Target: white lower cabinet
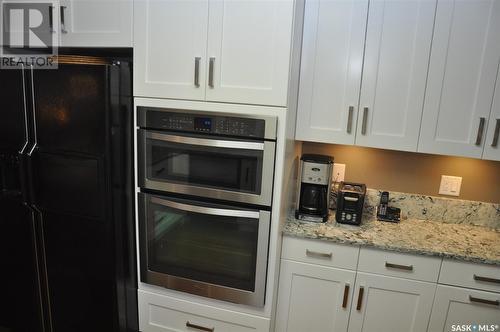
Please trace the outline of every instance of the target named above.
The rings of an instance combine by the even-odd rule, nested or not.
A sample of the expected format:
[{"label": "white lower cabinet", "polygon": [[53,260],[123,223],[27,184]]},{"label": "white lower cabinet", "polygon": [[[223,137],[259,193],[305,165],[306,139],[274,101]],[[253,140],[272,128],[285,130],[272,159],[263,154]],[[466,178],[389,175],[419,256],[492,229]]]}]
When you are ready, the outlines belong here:
[{"label": "white lower cabinet", "polygon": [[470,331],[498,331],[500,323],[500,294],[450,286],[438,285],[428,332]]},{"label": "white lower cabinet", "polygon": [[425,282],[358,272],[356,279],[355,295],[352,304],[349,325],[349,332],[356,332],[360,331],[369,332],[411,332],[426,331],[431,312],[432,304],[436,287],[434,283]]},{"label": "white lower cabinet", "polygon": [[279,289],[278,304],[276,323],[276,331],[315,332],[338,331],[347,331],[349,316],[349,309],[351,302],[356,271],[340,269],[285,260],[282,260]]},{"label": "white lower cabinet", "polygon": [[170,331],[174,332],[184,331],[189,332],[202,331],[225,332],[244,332],[269,331],[270,325],[270,320],[265,318],[221,309],[209,306],[172,298],[139,290],[138,295],[139,317],[139,327],[141,332],[163,332]]}]

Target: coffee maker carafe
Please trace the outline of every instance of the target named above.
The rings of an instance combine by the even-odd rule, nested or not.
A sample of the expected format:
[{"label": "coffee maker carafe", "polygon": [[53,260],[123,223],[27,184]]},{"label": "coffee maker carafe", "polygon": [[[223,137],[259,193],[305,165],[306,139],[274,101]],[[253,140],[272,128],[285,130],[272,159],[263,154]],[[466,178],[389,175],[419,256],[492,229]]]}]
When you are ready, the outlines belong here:
[{"label": "coffee maker carafe", "polygon": [[333,164],[333,158],[329,156],[310,154],[304,154],[301,158],[301,179],[298,198],[296,214],[296,218],[300,220],[319,222],[325,222],[328,218],[328,206],[330,191],[330,187]]}]

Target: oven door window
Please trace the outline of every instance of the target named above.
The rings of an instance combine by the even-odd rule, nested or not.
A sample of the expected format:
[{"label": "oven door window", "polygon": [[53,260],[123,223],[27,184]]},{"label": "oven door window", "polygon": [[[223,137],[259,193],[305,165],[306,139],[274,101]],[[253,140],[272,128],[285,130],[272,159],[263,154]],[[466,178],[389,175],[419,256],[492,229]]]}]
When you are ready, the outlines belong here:
[{"label": "oven door window", "polygon": [[[260,224],[257,212],[238,210],[243,216],[223,215],[232,210],[214,208],[213,204],[205,206],[193,205],[182,200],[168,200],[148,195],[145,204],[146,229],[147,239],[147,269],[154,272],[253,292],[255,288],[255,282],[258,266],[257,261],[259,241],[268,241],[258,236],[263,233],[258,227],[267,227]],[[243,215],[248,212],[249,216]]]},{"label": "oven door window", "polygon": [[[260,196],[263,171],[264,150],[244,149],[246,142],[234,141],[234,148],[178,143],[151,138],[146,138],[146,175],[148,180],[184,184],[219,189],[255,194]],[[210,144],[217,144],[217,140],[202,139],[201,141]],[[239,143],[243,148],[238,148]],[[162,136],[171,137],[167,135]]]}]

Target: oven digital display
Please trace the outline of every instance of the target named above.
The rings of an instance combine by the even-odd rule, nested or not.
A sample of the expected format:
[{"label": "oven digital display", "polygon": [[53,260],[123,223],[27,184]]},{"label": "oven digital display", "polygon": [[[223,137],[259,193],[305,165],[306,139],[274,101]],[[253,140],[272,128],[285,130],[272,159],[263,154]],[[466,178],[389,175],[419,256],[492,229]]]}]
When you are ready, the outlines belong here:
[{"label": "oven digital display", "polygon": [[206,131],[210,131],[212,126],[212,119],[210,118],[195,117],[194,120],[194,129],[197,130]]}]

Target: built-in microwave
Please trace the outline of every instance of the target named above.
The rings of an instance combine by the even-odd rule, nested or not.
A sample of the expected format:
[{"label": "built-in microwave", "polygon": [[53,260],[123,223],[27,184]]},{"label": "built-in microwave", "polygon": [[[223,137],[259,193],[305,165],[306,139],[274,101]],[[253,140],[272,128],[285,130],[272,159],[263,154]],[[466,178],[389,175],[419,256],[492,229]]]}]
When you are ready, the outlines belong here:
[{"label": "built-in microwave", "polygon": [[139,186],[143,188],[250,204],[271,206],[276,143],[276,117],[248,116],[213,113],[207,114],[194,111],[146,108],[138,108],[138,116]]}]

